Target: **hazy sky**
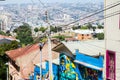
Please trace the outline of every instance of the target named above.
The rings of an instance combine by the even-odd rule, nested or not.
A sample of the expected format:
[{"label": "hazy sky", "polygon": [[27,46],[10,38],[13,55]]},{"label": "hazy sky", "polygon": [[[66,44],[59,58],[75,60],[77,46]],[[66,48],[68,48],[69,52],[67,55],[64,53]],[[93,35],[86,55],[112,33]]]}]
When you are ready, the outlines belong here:
[{"label": "hazy sky", "polygon": [[[45,2],[49,3],[60,2],[61,3],[66,2],[69,3],[67,2],[72,3],[79,2],[83,3],[88,2],[103,2],[103,0],[40,0],[45,3]],[[0,4],[4,4],[15,3],[19,4],[20,2],[20,4],[23,3],[31,3],[33,1],[35,3],[40,1],[38,0],[8,0],[2,1],[0,0]]]}]

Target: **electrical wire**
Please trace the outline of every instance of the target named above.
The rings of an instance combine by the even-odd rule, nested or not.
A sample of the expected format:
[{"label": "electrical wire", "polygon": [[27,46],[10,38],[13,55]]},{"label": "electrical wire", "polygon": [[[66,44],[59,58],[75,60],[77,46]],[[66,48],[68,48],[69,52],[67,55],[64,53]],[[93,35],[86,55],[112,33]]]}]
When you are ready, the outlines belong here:
[{"label": "electrical wire", "polygon": [[[103,10],[101,10],[97,12],[83,18],[75,21],[71,23],[67,24],[68,25],[75,23],[79,21],[87,18],[95,15],[104,11],[112,8],[120,4],[119,2],[118,4],[116,4],[107,8]],[[37,37],[36,39],[45,35],[46,35],[46,31],[44,34],[43,32],[43,35]],[[45,5],[39,0],[39,1],[45,8]],[[30,46],[30,47],[24,50],[25,51],[32,47],[33,45]],[[106,18],[108,18],[107,16]],[[117,12],[117,14],[118,14],[118,13]],[[65,24],[65,26],[66,26],[66,25]]]},{"label": "electrical wire", "polygon": [[83,24],[83,25],[88,23],[92,23],[98,21],[103,20],[116,15],[120,14],[120,10],[106,15],[105,16],[104,18],[98,19],[91,21],[88,22]]},{"label": "electrical wire", "polygon": [[[98,19],[91,21],[83,23],[83,25],[88,23],[92,23],[98,21],[103,20],[116,15],[120,14],[120,10],[106,15],[105,16],[104,18]],[[63,29],[63,31],[68,30],[66,29],[71,29],[71,27],[67,27],[69,28],[65,27],[67,28]]]},{"label": "electrical wire", "polygon": [[20,70],[23,71],[26,67],[27,66],[36,58],[40,51],[38,51],[28,63]]},{"label": "electrical wire", "polygon": [[96,15],[100,13],[110,9],[119,5],[120,5],[120,0],[116,5],[114,2],[114,5],[108,7],[102,10],[100,10],[94,13],[82,18],[72,22],[64,25],[60,25],[63,26],[67,26],[71,24],[75,23],[88,18]]},{"label": "electrical wire", "polygon": [[40,0],[37,0],[41,3],[39,4],[43,4],[41,5],[45,8],[47,8],[44,3]]}]

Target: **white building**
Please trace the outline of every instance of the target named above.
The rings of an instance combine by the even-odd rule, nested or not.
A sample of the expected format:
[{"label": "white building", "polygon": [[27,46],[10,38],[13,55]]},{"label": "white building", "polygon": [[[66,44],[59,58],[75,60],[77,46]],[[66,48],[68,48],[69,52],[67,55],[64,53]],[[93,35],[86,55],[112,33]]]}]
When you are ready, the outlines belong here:
[{"label": "white building", "polygon": [[111,5],[109,6],[117,5],[105,11],[105,15],[107,15],[115,12],[119,12],[119,13],[115,15],[105,19],[105,26],[104,24],[105,28],[105,32],[106,48],[105,63],[104,68],[105,66],[105,72],[104,79],[107,80],[120,80],[120,0],[104,0],[105,4],[105,6]]},{"label": "white building", "polygon": [[8,28],[10,20],[9,15],[0,14],[0,29],[1,31],[5,31],[6,32]]}]

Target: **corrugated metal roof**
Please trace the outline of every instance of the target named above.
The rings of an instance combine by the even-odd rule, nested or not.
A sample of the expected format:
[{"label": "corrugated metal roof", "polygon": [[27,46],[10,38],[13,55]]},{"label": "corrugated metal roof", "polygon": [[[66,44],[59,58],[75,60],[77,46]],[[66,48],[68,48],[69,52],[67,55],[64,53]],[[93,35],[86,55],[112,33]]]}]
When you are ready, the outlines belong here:
[{"label": "corrugated metal roof", "polygon": [[[87,30],[89,29],[85,30],[73,30],[72,32],[80,34],[90,34],[94,33],[94,31],[92,30]],[[96,33],[103,33],[104,31],[104,29],[95,29],[95,34]]]},{"label": "corrugated metal roof", "polygon": [[75,55],[75,50],[78,49],[80,53],[87,54],[85,55],[95,56],[99,55],[100,52],[102,56],[103,55],[105,54],[105,41],[103,40],[90,40],[88,41],[74,41],[66,42],[62,42],[72,53],[73,54]]}]

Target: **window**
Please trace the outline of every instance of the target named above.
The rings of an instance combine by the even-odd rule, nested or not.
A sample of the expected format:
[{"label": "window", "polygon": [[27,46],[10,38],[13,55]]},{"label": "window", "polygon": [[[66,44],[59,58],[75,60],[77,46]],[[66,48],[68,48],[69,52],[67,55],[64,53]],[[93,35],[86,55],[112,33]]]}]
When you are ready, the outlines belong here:
[{"label": "window", "polygon": [[107,80],[115,80],[116,72],[115,68],[116,70],[116,61],[115,52],[107,50],[106,53],[106,76]]},{"label": "window", "polygon": [[89,34],[86,35],[89,36]]},{"label": "window", "polygon": [[82,37],[82,41],[84,38],[85,37]]}]

